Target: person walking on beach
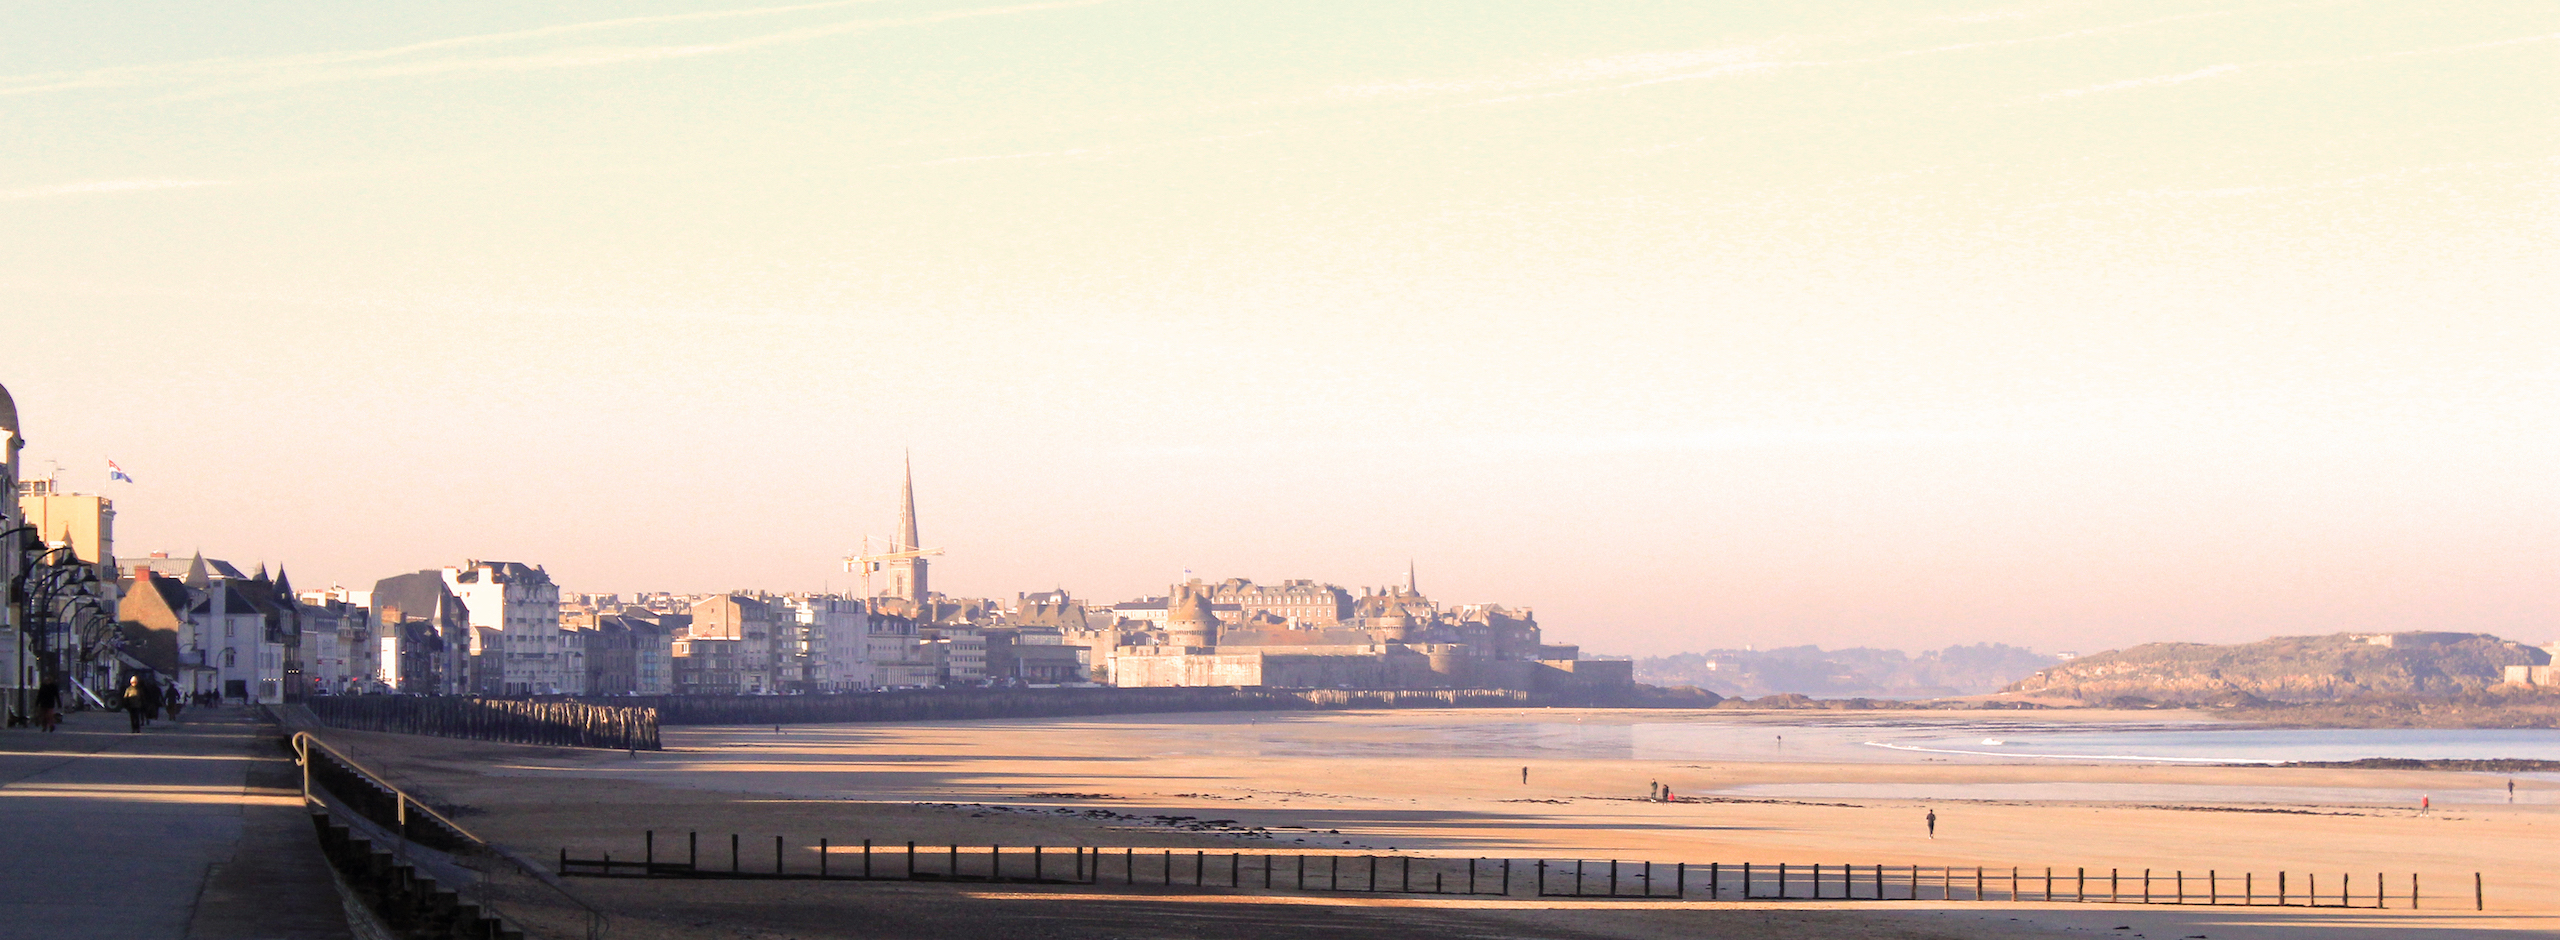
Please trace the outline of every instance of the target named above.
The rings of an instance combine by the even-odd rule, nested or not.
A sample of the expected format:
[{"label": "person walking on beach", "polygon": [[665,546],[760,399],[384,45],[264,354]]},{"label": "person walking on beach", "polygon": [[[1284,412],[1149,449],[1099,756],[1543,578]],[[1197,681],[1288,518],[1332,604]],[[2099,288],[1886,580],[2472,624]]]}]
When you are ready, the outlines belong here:
[{"label": "person walking on beach", "polygon": [[2515,802],[2515,782],[2512,778],[2506,782],[2507,796],[2507,802],[2511,804]]},{"label": "person walking on beach", "polygon": [[140,733],[144,725],[147,696],[141,684],[141,677],[136,675],[129,678],[128,685],[122,694],[122,707],[128,714],[131,733]]},{"label": "person walking on beach", "polygon": [[1926,826],[1929,838],[1934,840],[1934,835],[1937,818],[1933,808],[1927,812],[1925,819]]},{"label": "person walking on beach", "polygon": [[1524,786],[1529,783],[1529,768],[1525,766],[1521,768],[1521,781]]},{"label": "person walking on beach", "polygon": [[54,732],[59,724],[60,688],[56,682],[46,681],[40,687],[36,696],[35,706],[39,728],[45,732]]}]

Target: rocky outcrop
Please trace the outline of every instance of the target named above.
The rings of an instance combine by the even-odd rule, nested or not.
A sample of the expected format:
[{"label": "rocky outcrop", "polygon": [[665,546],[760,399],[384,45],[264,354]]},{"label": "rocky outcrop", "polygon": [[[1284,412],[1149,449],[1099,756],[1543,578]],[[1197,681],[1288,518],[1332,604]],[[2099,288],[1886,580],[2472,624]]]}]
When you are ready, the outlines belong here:
[{"label": "rocky outcrop", "polygon": [[2541,650],[2486,634],[2402,633],[2280,637],[2248,644],[2155,643],[2083,657],[2051,667],[2010,686],[2010,692],[2067,697],[2094,704],[2146,701],[2164,704],[2244,706],[2265,702],[2284,703],[2325,702],[2378,697],[2441,696],[2475,692],[2502,682],[2504,666],[2545,664],[2550,656]]}]

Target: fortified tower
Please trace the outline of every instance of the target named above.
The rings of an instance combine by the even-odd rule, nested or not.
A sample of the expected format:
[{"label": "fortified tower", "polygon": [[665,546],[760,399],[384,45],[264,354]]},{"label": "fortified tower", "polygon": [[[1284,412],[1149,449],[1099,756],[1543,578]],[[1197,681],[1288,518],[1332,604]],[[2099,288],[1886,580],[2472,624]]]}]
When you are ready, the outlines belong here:
[{"label": "fortified tower", "polygon": [[1176,586],[1168,599],[1165,629],[1169,646],[1212,649],[1218,642],[1219,622],[1214,614],[1208,589],[1196,581]]}]

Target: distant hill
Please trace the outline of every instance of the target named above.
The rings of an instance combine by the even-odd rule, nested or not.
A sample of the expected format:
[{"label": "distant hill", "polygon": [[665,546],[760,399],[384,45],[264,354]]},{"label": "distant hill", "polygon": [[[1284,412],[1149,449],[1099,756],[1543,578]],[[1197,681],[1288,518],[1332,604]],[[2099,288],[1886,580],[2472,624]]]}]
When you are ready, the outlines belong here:
[{"label": "distant hill", "polygon": [[1694,686],[1728,696],[1753,697],[1790,694],[1825,697],[1859,697],[1913,699],[1989,693],[2060,660],[2056,657],[2002,644],[1984,643],[1909,654],[1897,649],[1852,648],[1826,651],[1811,645],[1764,650],[1715,650],[1636,659],[1636,680],[1659,687]]},{"label": "distant hill", "polygon": [[2120,700],[2143,700],[2165,704],[2305,703],[2401,697],[2437,697],[2478,692],[2501,682],[2504,665],[2547,665],[2551,656],[2542,650],[2487,634],[2449,633],[2401,633],[2281,637],[2245,644],[2154,643],[2085,656],[2047,668],[2008,687],[2009,692],[2072,698],[2093,704],[2121,704]]}]

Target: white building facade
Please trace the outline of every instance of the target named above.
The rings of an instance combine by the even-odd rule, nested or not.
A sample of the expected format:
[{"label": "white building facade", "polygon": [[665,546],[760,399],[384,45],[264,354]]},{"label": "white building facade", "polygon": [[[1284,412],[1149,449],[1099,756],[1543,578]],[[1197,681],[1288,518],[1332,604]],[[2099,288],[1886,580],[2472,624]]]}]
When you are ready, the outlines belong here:
[{"label": "white building facade", "polygon": [[474,560],[463,566],[442,568],[447,586],[465,604],[471,626],[472,692],[496,695],[584,694],[585,680],[583,665],[573,674],[568,671],[570,657],[559,621],[559,590],[542,568],[515,563]]},{"label": "white building facade", "polygon": [[814,692],[845,692],[878,687],[871,666],[872,659],[866,605],[857,599],[828,595],[794,596],[783,602],[784,612],[796,622],[795,636],[805,670],[805,689]]}]

